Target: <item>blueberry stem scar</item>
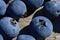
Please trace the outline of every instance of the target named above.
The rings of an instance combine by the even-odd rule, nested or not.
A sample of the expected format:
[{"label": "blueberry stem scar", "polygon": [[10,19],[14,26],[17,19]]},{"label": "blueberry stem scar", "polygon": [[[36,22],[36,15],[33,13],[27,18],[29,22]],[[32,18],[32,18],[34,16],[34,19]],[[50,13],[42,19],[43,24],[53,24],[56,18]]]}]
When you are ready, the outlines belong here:
[{"label": "blueberry stem scar", "polygon": [[58,14],[60,11],[60,10],[57,10]]},{"label": "blueberry stem scar", "polygon": [[40,25],[45,26],[46,26],[45,23],[45,21],[41,20],[39,20]]},{"label": "blueberry stem scar", "polygon": [[12,25],[15,25],[16,24],[16,20],[12,19],[10,21]]}]

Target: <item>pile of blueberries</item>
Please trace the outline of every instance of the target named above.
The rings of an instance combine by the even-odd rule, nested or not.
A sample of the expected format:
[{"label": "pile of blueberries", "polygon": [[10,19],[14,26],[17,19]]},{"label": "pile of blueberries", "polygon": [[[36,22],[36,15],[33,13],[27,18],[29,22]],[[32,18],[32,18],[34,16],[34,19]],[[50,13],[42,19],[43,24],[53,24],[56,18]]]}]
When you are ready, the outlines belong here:
[{"label": "pile of blueberries", "polygon": [[[15,20],[18,19],[22,16],[24,16],[27,12],[28,10],[26,9],[31,8],[33,11],[33,9],[37,9],[43,5],[44,7],[44,8],[46,15],[51,15],[55,17],[59,17],[60,15],[60,2],[52,1],[48,1],[48,2],[45,0],[12,0],[13,1],[10,3],[9,2],[10,1],[11,1],[11,0],[5,0],[0,0],[0,40],[13,40],[11,39],[17,37],[17,39],[15,40],[38,40],[40,39],[36,39],[36,37],[45,39],[45,38],[50,36],[52,34],[53,30],[53,23],[49,20],[50,19],[44,16],[38,16],[33,18],[31,22],[27,31],[26,32],[25,30],[26,34],[20,34],[21,32],[20,33],[21,30],[19,26],[19,23]],[[8,3],[10,4],[8,6],[7,5]]]}]

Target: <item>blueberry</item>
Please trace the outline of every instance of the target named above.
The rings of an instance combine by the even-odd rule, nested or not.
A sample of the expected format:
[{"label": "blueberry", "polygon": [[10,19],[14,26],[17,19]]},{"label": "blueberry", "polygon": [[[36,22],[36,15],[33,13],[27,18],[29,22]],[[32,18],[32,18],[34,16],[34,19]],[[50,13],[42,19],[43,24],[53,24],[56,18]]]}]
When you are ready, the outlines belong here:
[{"label": "blueberry", "polygon": [[50,14],[56,17],[58,17],[60,14],[60,2],[52,1],[48,1],[50,2],[46,2],[44,6],[45,11]]},{"label": "blueberry", "polygon": [[36,40],[33,36],[27,35],[19,35],[17,39],[18,40]]},{"label": "blueberry", "polygon": [[0,27],[5,33],[8,37],[13,38],[11,37],[16,37],[19,33],[20,29],[17,21],[12,18],[8,17],[5,17],[1,19],[0,22]]},{"label": "blueberry", "polygon": [[45,38],[49,36],[50,36],[53,31],[53,25],[49,19],[45,17],[41,16],[39,16],[34,18],[33,18],[30,24],[30,25],[32,32],[30,32],[34,34],[33,35],[38,37]]},{"label": "blueberry", "polygon": [[26,4],[36,9],[37,8],[38,8],[43,4],[44,0],[23,0]]},{"label": "blueberry", "polygon": [[17,0],[19,1],[13,1],[9,6],[7,11],[9,16],[15,18],[13,19],[17,19],[21,16],[24,15],[27,11],[27,10],[26,6],[24,2]]},{"label": "blueberry", "polygon": [[0,16],[1,16],[5,15],[6,9],[7,8],[6,3],[2,0],[0,0]]},{"label": "blueberry", "polygon": [[3,40],[3,37],[0,33],[0,40]]}]

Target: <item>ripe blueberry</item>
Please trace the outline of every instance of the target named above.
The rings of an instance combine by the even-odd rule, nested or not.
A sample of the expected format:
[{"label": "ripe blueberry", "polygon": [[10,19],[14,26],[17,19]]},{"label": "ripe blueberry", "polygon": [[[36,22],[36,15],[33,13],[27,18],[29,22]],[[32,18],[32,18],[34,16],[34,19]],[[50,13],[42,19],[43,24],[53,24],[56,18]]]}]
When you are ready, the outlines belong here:
[{"label": "ripe blueberry", "polygon": [[33,36],[27,35],[19,35],[17,39],[18,40],[36,40]]},{"label": "ripe blueberry", "polygon": [[12,18],[8,17],[5,17],[1,19],[0,22],[0,28],[4,31],[7,36],[8,34],[8,37],[13,38],[11,37],[16,37],[19,33],[20,29],[17,21]]},{"label": "ripe blueberry", "polygon": [[13,19],[17,19],[21,16],[24,15],[27,11],[27,10],[26,6],[24,2],[17,0],[19,1],[13,1],[9,6],[7,11],[9,16],[15,18]]},{"label": "ripe blueberry", "polygon": [[51,22],[48,18],[42,16],[38,16],[38,17],[33,18],[30,24],[30,26],[33,32],[30,32],[34,34],[33,35],[38,37],[45,38],[49,36],[50,36],[53,31],[53,26]]},{"label": "ripe blueberry", "polygon": [[7,6],[6,5],[4,1],[2,0],[0,0],[0,16],[3,16],[5,14]]},{"label": "ripe blueberry", "polygon": [[48,1],[50,2],[46,2],[44,6],[45,11],[49,14],[54,15],[52,16],[58,17],[60,14],[60,2],[52,1]]}]

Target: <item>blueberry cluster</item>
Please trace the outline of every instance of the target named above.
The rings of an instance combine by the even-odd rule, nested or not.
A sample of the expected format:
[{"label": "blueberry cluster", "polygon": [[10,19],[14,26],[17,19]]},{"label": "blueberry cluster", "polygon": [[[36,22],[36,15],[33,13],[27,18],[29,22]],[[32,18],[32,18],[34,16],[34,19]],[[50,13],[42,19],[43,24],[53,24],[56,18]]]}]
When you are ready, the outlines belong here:
[{"label": "blueberry cluster", "polygon": [[[60,15],[60,2],[53,1],[39,0],[0,0],[0,40],[13,40],[11,39],[17,37],[17,39],[15,40],[40,40],[35,37],[37,37],[42,39],[46,39],[45,38],[50,36],[52,34],[53,30],[53,24],[49,18],[48,18],[51,14],[52,16],[50,17],[54,16],[55,17],[59,17]],[[18,19],[23,16],[27,14],[25,13],[28,13],[28,10],[33,9],[30,11],[38,9],[39,7],[43,6],[45,7],[43,8],[45,15],[44,16],[40,15],[41,16],[34,17],[30,23],[30,24],[27,30],[24,32],[27,32],[22,34],[21,32],[21,28],[19,27],[19,23],[17,22],[17,18]],[[48,17],[45,17],[46,14]],[[8,4],[9,4],[9,5],[8,6]]]}]

